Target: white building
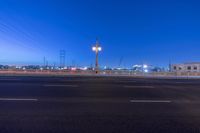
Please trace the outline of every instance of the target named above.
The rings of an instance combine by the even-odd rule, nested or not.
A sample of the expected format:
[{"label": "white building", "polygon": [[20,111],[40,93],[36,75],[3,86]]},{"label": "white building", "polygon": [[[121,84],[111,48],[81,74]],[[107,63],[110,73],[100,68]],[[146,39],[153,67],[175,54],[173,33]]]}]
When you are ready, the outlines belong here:
[{"label": "white building", "polygon": [[171,67],[171,71],[174,72],[200,72],[200,62],[193,62],[189,63],[177,64],[172,64]]}]

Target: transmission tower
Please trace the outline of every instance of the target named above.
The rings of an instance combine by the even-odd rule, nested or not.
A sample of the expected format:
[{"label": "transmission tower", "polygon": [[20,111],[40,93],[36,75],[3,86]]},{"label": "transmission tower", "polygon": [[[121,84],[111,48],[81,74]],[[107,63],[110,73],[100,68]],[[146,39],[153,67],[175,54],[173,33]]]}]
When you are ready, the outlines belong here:
[{"label": "transmission tower", "polygon": [[46,57],[44,57],[43,60],[43,67],[46,67]]},{"label": "transmission tower", "polygon": [[66,51],[64,50],[60,50],[60,67],[63,68],[65,67],[65,59]]}]

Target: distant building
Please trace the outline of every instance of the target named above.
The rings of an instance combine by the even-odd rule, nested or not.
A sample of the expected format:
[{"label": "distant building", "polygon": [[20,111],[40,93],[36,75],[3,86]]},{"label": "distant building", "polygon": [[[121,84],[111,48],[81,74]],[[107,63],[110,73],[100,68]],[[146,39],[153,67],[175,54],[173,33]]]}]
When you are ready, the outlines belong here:
[{"label": "distant building", "polygon": [[171,67],[171,71],[174,72],[200,72],[200,62],[193,62],[189,63],[177,64],[172,64]]},{"label": "distant building", "polygon": [[132,70],[136,72],[146,72],[144,73],[151,72],[160,72],[161,70],[161,68],[152,66],[153,65],[142,64],[138,64],[140,65],[137,64],[135,65],[133,65]]}]

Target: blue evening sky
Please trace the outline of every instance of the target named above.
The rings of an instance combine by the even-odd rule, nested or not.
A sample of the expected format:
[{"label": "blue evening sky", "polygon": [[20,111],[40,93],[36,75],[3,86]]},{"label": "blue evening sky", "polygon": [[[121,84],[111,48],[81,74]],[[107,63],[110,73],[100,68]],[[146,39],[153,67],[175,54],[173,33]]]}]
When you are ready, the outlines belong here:
[{"label": "blue evening sky", "polygon": [[59,65],[59,49],[66,49],[66,62],[68,66],[74,63],[78,65],[87,65],[94,64],[95,55],[91,50],[97,36],[104,50],[100,53],[100,66],[118,66],[121,58],[123,58],[122,65],[128,67],[135,64],[145,63],[162,66],[167,66],[170,60],[173,63],[178,63],[192,61],[200,61],[200,2],[197,0],[142,0],[0,0],[0,64],[42,64],[44,55],[52,65],[54,62]]}]

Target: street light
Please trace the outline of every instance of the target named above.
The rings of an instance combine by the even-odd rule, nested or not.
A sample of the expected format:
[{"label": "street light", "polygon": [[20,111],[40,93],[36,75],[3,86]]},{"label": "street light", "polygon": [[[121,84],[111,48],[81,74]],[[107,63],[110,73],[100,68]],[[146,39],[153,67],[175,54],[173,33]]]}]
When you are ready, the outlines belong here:
[{"label": "street light", "polygon": [[95,70],[97,74],[98,72],[99,67],[98,60],[98,55],[101,50],[102,52],[102,48],[101,48],[99,43],[97,39],[96,42],[95,46],[92,47],[92,49],[96,54],[96,59],[95,63],[96,61],[95,66]]}]

